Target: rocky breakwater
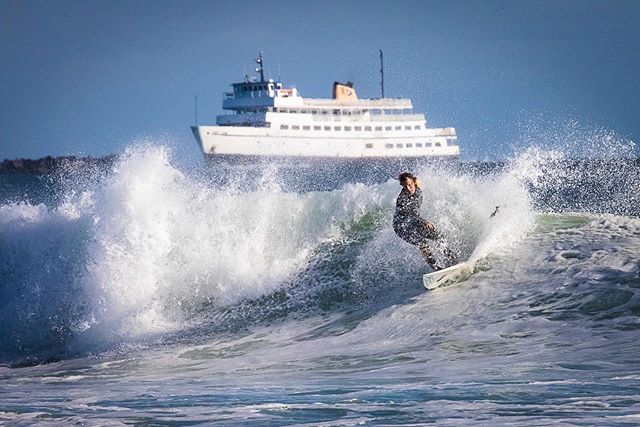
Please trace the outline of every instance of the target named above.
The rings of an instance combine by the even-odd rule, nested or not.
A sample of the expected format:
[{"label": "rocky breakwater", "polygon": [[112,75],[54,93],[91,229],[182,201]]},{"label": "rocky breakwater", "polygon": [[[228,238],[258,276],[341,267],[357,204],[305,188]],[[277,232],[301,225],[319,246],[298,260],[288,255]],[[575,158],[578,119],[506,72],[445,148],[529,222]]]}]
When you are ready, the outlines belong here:
[{"label": "rocky breakwater", "polygon": [[47,156],[39,159],[18,159],[10,160],[6,159],[0,163],[0,173],[37,174],[47,174],[64,167],[95,167],[112,165],[116,156],[108,156],[99,158],[70,156],[56,157]]}]

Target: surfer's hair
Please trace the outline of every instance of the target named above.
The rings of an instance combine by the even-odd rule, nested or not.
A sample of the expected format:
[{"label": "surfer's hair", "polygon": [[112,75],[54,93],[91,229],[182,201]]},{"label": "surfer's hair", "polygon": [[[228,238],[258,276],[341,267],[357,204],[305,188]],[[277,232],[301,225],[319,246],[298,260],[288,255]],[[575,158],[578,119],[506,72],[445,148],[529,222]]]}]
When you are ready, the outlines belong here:
[{"label": "surfer's hair", "polygon": [[404,172],[399,175],[398,179],[399,179],[401,185],[408,179],[412,179],[417,187],[421,187],[418,179],[416,176],[409,172]]}]

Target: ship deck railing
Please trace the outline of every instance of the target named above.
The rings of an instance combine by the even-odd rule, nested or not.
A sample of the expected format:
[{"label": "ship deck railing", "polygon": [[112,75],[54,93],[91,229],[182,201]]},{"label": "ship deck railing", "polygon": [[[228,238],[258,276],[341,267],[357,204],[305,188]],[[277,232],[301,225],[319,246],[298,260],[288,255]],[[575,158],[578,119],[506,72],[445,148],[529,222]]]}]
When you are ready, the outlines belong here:
[{"label": "ship deck railing", "polygon": [[[351,115],[337,115],[305,114],[305,118],[311,118],[310,122],[318,122],[322,123],[327,122],[341,122],[345,124],[354,123],[359,123],[392,122],[423,121],[425,120],[424,114],[373,114]],[[279,116],[280,114],[284,117],[299,117],[301,113],[275,113]]]},{"label": "ship deck railing", "polygon": [[369,99],[362,99],[341,101],[333,99],[311,98],[304,98],[303,104],[306,106],[313,106],[357,108],[369,107],[382,108],[388,107],[403,108],[411,108],[412,104],[410,99],[402,98],[391,98]]}]

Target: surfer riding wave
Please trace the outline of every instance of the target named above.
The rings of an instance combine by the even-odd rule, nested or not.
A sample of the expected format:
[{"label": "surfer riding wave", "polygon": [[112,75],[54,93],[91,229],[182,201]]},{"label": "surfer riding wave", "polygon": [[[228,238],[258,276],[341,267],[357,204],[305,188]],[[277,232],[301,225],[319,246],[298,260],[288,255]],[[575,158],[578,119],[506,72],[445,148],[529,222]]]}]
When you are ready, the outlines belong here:
[{"label": "surfer riding wave", "polygon": [[[423,200],[422,191],[420,187],[418,179],[411,173],[405,172],[399,175],[400,184],[403,188],[398,196],[396,203],[396,210],[393,219],[393,228],[396,234],[404,240],[413,245],[418,246],[426,262],[431,266],[434,271],[440,270],[445,267],[438,265],[429,246],[429,241],[437,242],[441,241],[441,237],[433,223],[421,217],[419,211]],[[448,248],[444,248],[443,251],[447,259],[447,263],[452,266],[455,262],[455,256]]]}]

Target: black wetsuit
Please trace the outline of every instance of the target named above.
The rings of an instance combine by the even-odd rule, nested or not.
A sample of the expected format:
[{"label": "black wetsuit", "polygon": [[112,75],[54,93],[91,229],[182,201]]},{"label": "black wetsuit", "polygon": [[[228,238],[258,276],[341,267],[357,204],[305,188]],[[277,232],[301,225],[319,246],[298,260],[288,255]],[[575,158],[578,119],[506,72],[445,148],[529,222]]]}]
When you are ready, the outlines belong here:
[{"label": "black wetsuit", "polygon": [[409,243],[422,247],[427,245],[427,240],[437,240],[439,236],[435,230],[431,230],[425,226],[425,220],[420,217],[419,212],[423,200],[421,188],[416,187],[415,191],[412,195],[404,188],[400,193],[396,202],[396,210],[393,220],[393,228],[397,235]]}]

